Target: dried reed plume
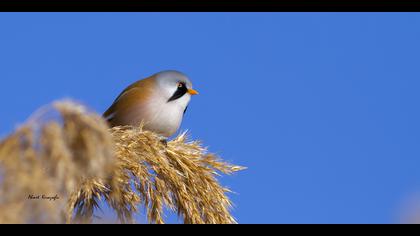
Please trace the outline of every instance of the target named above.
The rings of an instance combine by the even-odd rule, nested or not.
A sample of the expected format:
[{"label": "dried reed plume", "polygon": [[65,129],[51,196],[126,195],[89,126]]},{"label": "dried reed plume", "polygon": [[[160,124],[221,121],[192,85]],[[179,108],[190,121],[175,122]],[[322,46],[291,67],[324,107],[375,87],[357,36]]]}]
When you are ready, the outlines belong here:
[{"label": "dried reed plume", "polygon": [[178,213],[185,223],[236,223],[230,213],[231,203],[226,194],[229,190],[221,186],[216,178],[220,173],[231,174],[244,168],[228,164],[206,150],[198,141],[188,141],[185,133],[166,143],[157,135],[140,127],[117,127],[109,129],[105,121],[98,115],[71,101],[62,101],[41,109],[25,124],[8,137],[0,142],[0,223],[93,223],[94,210],[98,209],[100,201],[105,201],[114,210],[122,223],[134,223],[134,216],[141,208],[145,208],[147,218],[150,223],[164,223],[163,211],[166,208]]}]

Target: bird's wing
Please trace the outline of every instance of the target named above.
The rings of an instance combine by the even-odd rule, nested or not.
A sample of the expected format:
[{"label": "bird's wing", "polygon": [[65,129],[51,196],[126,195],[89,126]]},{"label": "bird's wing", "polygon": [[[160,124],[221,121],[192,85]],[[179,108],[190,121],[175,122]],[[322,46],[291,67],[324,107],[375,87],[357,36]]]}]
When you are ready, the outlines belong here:
[{"label": "bird's wing", "polygon": [[135,105],[140,105],[148,100],[152,92],[153,85],[153,80],[148,78],[134,83],[128,87],[117,97],[113,103],[103,115],[104,118],[108,120],[111,125],[119,125],[119,117],[126,115],[125,113],[129,112],[131,108]]},{"label": "bird's wing", "polygon": [[135,88],[140,88],[144,87],[144,82],[141,82],[144,80],[139,80],[141,81],[138,81],[132,84],[123,90],[114,101],[113,104],[114,104],[124,95],[129,91]]}]

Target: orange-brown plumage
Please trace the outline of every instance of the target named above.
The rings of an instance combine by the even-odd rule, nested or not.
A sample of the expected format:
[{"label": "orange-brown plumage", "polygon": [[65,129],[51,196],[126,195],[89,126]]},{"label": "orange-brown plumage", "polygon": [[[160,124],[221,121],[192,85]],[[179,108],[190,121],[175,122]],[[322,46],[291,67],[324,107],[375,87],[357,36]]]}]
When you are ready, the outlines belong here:
[{"label": "orange-brown plumage", "polygon": [[135,107],[144,107],[152,95],[154,90],[153,90],[155,83],[152,76],[145,79],[137,81],[125,89],[116,99],[109,109],[104,113],[104,117],[109,117],[113,114],[112,118],[109,118],[108,121],[111,127],[123,125],[129,125],[130,122],[126,122]]}]

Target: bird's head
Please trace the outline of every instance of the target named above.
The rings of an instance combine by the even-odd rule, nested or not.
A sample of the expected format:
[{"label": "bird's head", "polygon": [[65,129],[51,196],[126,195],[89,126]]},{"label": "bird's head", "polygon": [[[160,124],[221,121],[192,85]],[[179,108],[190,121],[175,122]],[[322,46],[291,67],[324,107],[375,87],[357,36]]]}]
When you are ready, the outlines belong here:
[{"label": "bird's head", "polygon": [[172,70],[163,71],[158,73],[154,75],[158,89],[168,104],[169,103],[176,103],[180,105],[187,106],[190,100],[192,95],[198,94],[198,92],[192,88],[192,84],[188,77],[184,74],[180,72]]}]

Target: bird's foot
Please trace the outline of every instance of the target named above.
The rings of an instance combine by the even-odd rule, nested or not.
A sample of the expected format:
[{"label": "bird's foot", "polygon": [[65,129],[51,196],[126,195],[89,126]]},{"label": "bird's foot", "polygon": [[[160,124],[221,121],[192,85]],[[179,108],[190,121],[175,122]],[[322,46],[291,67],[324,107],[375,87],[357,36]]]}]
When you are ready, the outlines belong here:
[{"label": "bird's foot", "polygon": [[166,138],[161,138],[160,141],[166,148],[168,143],[168,142]]}]

